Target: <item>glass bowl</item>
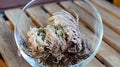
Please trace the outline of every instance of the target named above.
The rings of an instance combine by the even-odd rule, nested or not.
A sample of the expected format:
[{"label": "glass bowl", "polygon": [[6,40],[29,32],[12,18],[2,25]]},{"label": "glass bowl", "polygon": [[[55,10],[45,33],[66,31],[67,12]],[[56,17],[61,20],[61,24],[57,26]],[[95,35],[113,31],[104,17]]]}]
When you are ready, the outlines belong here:
[{"label": "glass bowl", "polygon": [[[102,40],[103,34],[103,24],[101,19],[101,15],[100,17],[99,13],[92,3],[88,0],[83,0],[79,1],[80,4],[76,6],[78,6],[82,9],[79,11],[79,9],[75,8],[75,10],[70,7],[69,8],[71,11],[72,16],[73,14],[77,14],[79,18],[79,24],[78,22],[80,32],[86,37],[88,41],[91,45],[92,54],[87,58],[73,65],[69,65],[69,67],[82,67],[84,66],[92,60],[95,56],[98,51],[99,48]],[[40,26],[36,24],[34,25],[35,24],[31,24],[32,20],[31,22],[30,18],[25,18],[28,16],[25,16],[25,14],[26,12],[27,14],[26,9],[31,7],[32,5],[33,7],[34,2],[38,1],[37,0],[35,1],[33,0],[31,1],[26,5],[25,6],[21,11],[19,15],[17,16],[16,23],[14,29],[14,35],[17,46],[20,53],[25,60],[33,67],[44,67],[44,66],[48,67],[42,63],[37,59],[31,57],[26,54],[23,50],[24,49],[28,49],[27,44],[27,42],[26,44],[28,38],[27,33],[30,29],[30,28],[34,26],[35,27],[37,25],[38,28]],[[79,14],[79,12],[81,12],[83,11],[85,13]],[[54,67],[52,66],[54,65],[50,66],[50,67]],[[60,5],[60,4],[61,3],[57,4]],[[67,4],[66,1],[65,3]],[[81,8],[80,6],[81,4]]]}]

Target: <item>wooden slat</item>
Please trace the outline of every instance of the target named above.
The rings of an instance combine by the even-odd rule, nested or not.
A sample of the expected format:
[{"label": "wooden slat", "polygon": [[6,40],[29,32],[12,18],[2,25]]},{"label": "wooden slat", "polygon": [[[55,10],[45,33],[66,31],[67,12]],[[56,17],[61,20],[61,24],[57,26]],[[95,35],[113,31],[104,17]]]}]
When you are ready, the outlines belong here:
[{"label": "wooden slat", "polygon": [[9,29],[9,27],[6,22],[5,22],[2,20],[0,20],[0,50],[1,54],[5,60],[8,66],[11,67],[30,67],[30,65],[26,63],[26,60],[25,62],[23,58],[18,56],[16,42],[15,44],[14,36],[13,32]]},{"label": "wooden slat", "polygon": [[[108,12],[94,4],[97,8],[100,13],[103,20],[106,25],[107,25],[120,34],[120,19],[114,16]],[[75,1],[76,4],[82,7],[89,12],[88,9],[89,8],[90,8],[87,4],[81,1]],[[108,19],[109,19],[109,20],[108,21]],[[113,24],[113,22],[114,22],[114,23]]]},{"label": "wooden slat", "polygon": [[120,35],[115,32],[105,25],[104,26],[104,36],[103,40],[105,40],[108,44],[109,42],[110,47],[111,46],[115,49],[120,53]]},{"label": "wooden slat", "polygon": [[9,26],[12,31],[14,28],[12,24],[8,21],[4,21],[6,20],[2,17],[0,17],[0,21],[2,22],[6,22],[8,24],[6,25],[10,25]]},{"label": "wooden slat", "polygon": [[19,9],[10,9],[12,10],[7,10],[6,9],[5,14],[10,21],[10,23],[11,21],[14,26],[16,22],[17,18],[19,22],[19,23],[16,24],[20,26],[16,26],[20,28],[17,29],[22,31],[18,32],[22,35],[25,40],[26,40],[27,36],[27,34],[26,34],[30,28],[30,27],[34,27],[36,25],[34,25],[29,17],[26,17],[28,16],[24,13],[21,14],[21,16],[23,16],[18,19],[19,14],[20,16],[21,10]]},{"label": "wooden slat", "polygon": [[96,6],[100,13],[105,24],[112,28],[114,30],[118,33],[120,34],[120,18],[118,18],[112,15],[108,12],[97,6]]},{"label": "wooden slat", "polygon": [[[43,12],[43,9],[37,6],[37,7],[28,8],[27,11],[27,12],[30,16],[36,23],[39,27],[39,25],[42,26],[46,26],[47,24],[47,20],[46,19],[51,15],[47,14],[44,10]],[[39,19],[39,17],[40,17],[40,18]]]},{"label": "wooden slat", "polygon": [[1,59],[0,60],[0,67],[8,67],[6,63]]},{"label": "wooden slat", "polygon": [[[120,66],[119,64],[120,60],[120,54],[114,50],[114,49],[109,46],[103,41],[102,40],[102,44],[99,51],[97,55],[97,58],[102,59],[100,58],[104,59],[100,61],[104,62],[107,66],[111,66],[115,67],[116,66]],[[66,1],[68,2],[62,2],[60,3],[65,9],[69,11],[69,9],[76,9],[80,10],[81,9],[76,6],[77,7],[72,7],[75,6],[73,3]],[[93,34],[89,32],[89,33],[85,33],[89,35],[90,33],[91,35]],[[117,59],[115,62],[113,58]],[[84,31],[89,31],[87,29]],[[80,14],[82,13],[78,13],[76,14]],[[66,4],[67,4],[67,5],[66,6]],[[76,10],[76,12],[77,12],[77,11]],[[88,18],[88,17],[87,16],[87,18]],[[84,27],[84,29],[85,29],[85,28]],[[107,49],[106,50],[106,48],[107,48]],[[107,54],[106,55],[106,53],[107,53]]]},{"label": "wooden slat", "polygon": [[104,42],[102,42],[100,49],[97,55],[96,55],[98,59],[102,61],[103,63],[109,67],[116,67],[120,66],[119,61],[120,63],[120,54],[114,50],[114,49],[109,46]]},{"label": "wooden slat", "polygon": [[65,10],[63,9],[55,3],[49,3],[51,4],[46,4],[42,6],[47,10],[49,14],[53,15],[53,13],[58,12],[62,10]]},{"label": "wooden slat", "polygon": [[[108,26],[104,25],[104,38],[103,38],[107,43],[109,43],[111,47],[112,46],[114,49],[116,49],[118,52],[120,52],[120,45],[119,45],[120,44],[120,41],[119,40],[120,40],[120,34],[117,34],[116,32],[110,29]],[[111,23],[111,25],[113,25],[114,27],[119,27],[120,28],[120,23],[118,21],[120,21],[119,19],[117,19],[100,8],[96,6],[100,12],[100,13],[105,24],[107,23],[107,25]],[[76,4],[82,7],[87,11],[89,12],[87,8],[91,8],[88,5],[85,5],[86,4],[79,1],[75,1]],[[115,20],[118,22],[115,22]],[[83,6],[82,4],[84,4]],[[113,23],[114,21],[115,23]],[[112,17],[110,18],[110,17]],[[110,20],[112,20],[110,21]],[[106,14],[107,14],[107,15]],[[109,19],[109,20],[108,20]],[[115,20],[114,20],[115,19]],[[118,21],[117,20],[118,20]],[[119,30],[120,30],[120,29]]]},{"label": "wooden slat", "polygon": [[105,10],[109,12],[115,16],[120,18],[120,8],[116,7],[116,6],[110,3],[105,0],[90,0],[93,2],[97,5],[101,7]]},{"label": "wooden slat", "polygon": [[104,65],[99,62],[101,61],[98,61],[95,57],[91,62],[86,65],[86,67],[107,67],[105,66]]},{"label": "wooden slat", "polygon": [[[56,12],[58,12],[65,9],[62,8],[58,5],[55,3],[51,3],[53,4],[47,4],[43,6],[51,15]],[[100,67],[104,67],[104,65],[103,65],[96,59],[95,59],[91,61],[86,67],[90,66],[88,67],[94,67],[99,66]],[[84,30],[83,27],[82,29],[81,27],[83,33]],[[51,7],[51,6],[55,6],[56,7]],[[93,38],[91,37],[90,37],[91,39]]]}]

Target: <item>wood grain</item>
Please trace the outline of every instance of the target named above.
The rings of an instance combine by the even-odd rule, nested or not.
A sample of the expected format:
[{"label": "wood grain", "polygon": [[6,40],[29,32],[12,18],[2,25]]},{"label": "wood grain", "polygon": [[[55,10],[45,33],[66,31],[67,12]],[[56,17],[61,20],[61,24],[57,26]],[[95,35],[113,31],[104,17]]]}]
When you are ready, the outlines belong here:
[{"label": "wood grain", "polygon": [[[110,13],[106,11],[98,6],[94,4],[95,6],[98,10],[105,24],[112,28],[114,30],[118,33],[120,34],[120,22],[119,24],[120,19],[114,16]],[[92,12],[87,9],[91,7],[87,6],[89,5],[84,2],[80,1],[74,1],[75,3],[84,9],[89,12],[90,12]],[[92,14],[93,13],[91,13],[91,14]],[[109,19],[109,20],[108,21],[108,19]],[[114,23],[113,24],[113,22],[114,22]]]},{"label": "wood grain", "polygon": [[16,42],[15,44],[14,36],[13,32],[12,32],[7,24],[7,23],[2,20],[0,20],[0,48],[1,54],[5,60],[8,66],[11,67],[30,67],[29,63],[28,65],[27,62],[25,62],[23,58],[18,56]]},{"label": "wood grain", "polygon": [[[120,34],[118,34],[114,31],[110,29],[110,28],[108,27],[109,25],[108,24],[109,24],[111,25],[114,26],[114,29],[115,27],[119,28],[120,27],[120,23],[118,21],[120,20],[112,16],[112,15],[109,14],[97,6],[96,6],[98,9],[101,15],[101,17],[102,17],[103,21],[106,25],[104,25],[104,37],[103,40],[105,40],[106,42],[109,43],[110,46],[112,46],[113,48],[116,49],[117,51],[120,52],[120,46],[119,43],[120,43],[119,39],[120,40]],[[86,5],[83,3],[79,1],[75,1],[76,4],[84,8],[84,9],[89,12],[88,8],[91,8],[87,4]],[[118,20],[116,23],[115,20]],[[83,6],[82,4],[84,4]],[[110,17],[112,17],[111,19]],[[109,21],[108,19],[110,19]],[[108,26],[106,26],[107,24]],[[111,33],[109,33],[110,31]],[[89,26],[90,24],[88,25]],[[114,20],[114,19],[116,19]],[[110,21],[110,20],[112,20]],[[114,23],[113,23],[114,22]],[[119,29],[120,30],[120,29]]]},{"label": "wood grain", "polygon": [[50,15],[53,15],[53,13],[58,12],[62,11],[60,10],[65,10],[56,4],[58,3],[49,3],[51,4],[47,4],[43,5],[43,8],[47,10]]},{"label": "wood grain", "polygon": [[114,16],[110,13],[101,8],[97,6],[96,6],[101,15],[102,18],[104,22],[104,24],[108,25],[109,27],[115,31],[120,34],[120,18],[118,18]]},{"label": "wood grain", "polygon": [[116,50],[120,53],[120,44],[119,46],[120,42],[120,35],[115,32],[105,25],[104,26],[105,30],[104,31],[104,36],[103,40],[105,41]]},{"label": "wood grain", "polygon": [[[34,27],[35,26],[30,18],[28,17],[27,16],[23,11],[22,13],[20,9],[10,9],[12,10],[7,10],[6,9],[5,14],[10,21],[14,26],[16,26],[19,31],[19,32],[23,37],[23,39],[27,40],[26,37],[27,39],[27,34],[25,34],[29,31],[27,30],[30,30],[30,27]],[[21,13],[21,14],[20,15],[20,13]],[[17,21],[19,22],[16,22]]]},{"label": "wood grain", "polygon": [[107,67],[105,65],[101,64],[99,60],[95,58],[91,61],[91,62],[86,65],[86,67]]},{"label": "wood grain", "polygon": [[49,16],[50,18],[50,15],[46,13],[43,9],[38,6],[36,7],[29,8],[26,10],[27,12],[34,21],[35,21],[38,26],[40,25],[41,26],[46,26],[47,24],[47,20]]},{"label": "wood grain", "polygon": [[119,61],[120,63],[120,53],[117,52],[112,48],[108,45],[106,44],[108,43],[102,42],[100,49],[97,55],[96,55],[98,59],[102,61],[106,66],[111,67],[115,67],[118,66],[116,67],[120,66]]},{"label": "wood grain", "polygon": [[120,18],[120,14],[119,11],[120,13],[120,8],[115,6],[116,5],[114,5],[110,3],[105,0],[91,0],[93,3],[99,6],[105,10],[109,12],[115,16]]}]

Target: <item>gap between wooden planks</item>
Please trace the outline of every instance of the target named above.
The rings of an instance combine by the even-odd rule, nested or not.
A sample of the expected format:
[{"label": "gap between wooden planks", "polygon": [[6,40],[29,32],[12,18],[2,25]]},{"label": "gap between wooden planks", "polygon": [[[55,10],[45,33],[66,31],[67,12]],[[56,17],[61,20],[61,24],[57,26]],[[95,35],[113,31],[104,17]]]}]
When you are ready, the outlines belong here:
[{"label": "gap between wooden planks", "polygon": [[120,8],[119,8],[114,5],[113,5],[107,1],[105,0],[91,0],[91,1],[102,8],[106,10],[115,16],[120,18]]},{"label": "gap between wooden planks", "polygon": [[[33,10],[35,9],[35,8],[32,9],[32,8],[31,9],[27,9],[28,14],[31,16],[32,19],[36,19],[36,20],[39,20],[40,23],[42,20],[39,20],[38,18],[42,18],[42,16],[37,16],[41,14],[35,14],[35,13],[31,13],[32,10],[34,12]],[[14,11],[11,10],[10,12],[8,11],[5,12],[5,14],[7,14],[6,16],[9,18],[12,22],[14,24],[14,21],[11,20],[16,20],[11,18],[11,16],[16,16],[14,15],[15,13],[13,13]],[[103,66],[100,62],[95,59],[91,62],[92,64],[91,64],[91,67],[93,67],[93,66],[95,67],[99,65],[99,66]],[[35,7],[39,9],[42,9],[40,7]],[[39,11],[39,12],[42,12],[44,14],[47,14],[42,12],[42,11]],[[9,14],[6,13],[11,13],[10,17]],[[44,20],[45,22],[46,20]],[[96,64],[94,64],[95,62]],[[35,16],[33,17],[33,16]],[[38,17],[36,18],[36,17]],[[17,11],[18,12],[18,11]],[[30,14],[29,13],[30,13]],[[31,14],[31,15],[30,14]],[[33,15],[32,14],[33,14]],[[37,21],[38,22],[38,21]],[[22,23],[22,22],[21,22]],[[90,66],[90,65],[89,65]]]}]

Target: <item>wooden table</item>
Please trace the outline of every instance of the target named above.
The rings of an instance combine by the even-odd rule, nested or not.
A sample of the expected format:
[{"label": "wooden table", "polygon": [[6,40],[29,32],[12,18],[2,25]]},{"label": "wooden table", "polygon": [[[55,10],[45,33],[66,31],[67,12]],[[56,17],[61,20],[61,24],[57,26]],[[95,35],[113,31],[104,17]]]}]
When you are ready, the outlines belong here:
[{"label": "wooden table", "polygon": [[[120,8],[116,7],[112,4],[108,2],[105,0],[91,0],[92,3],[96,6],[100,13],[103,20],[104,26],[104,34],[100,49],[96,56],[86,67],[119,67],[120,65],[120,12]],[[0,17],[0,52],[8,66],[9,67],[31,67],[23,58],[18,56],[17,49],[17,47],[14,39],[13,28],[15,23],[16,17],[20,12],[20,9],[13,9],[9,10],[5,10],[5,17]],[[79,11],[77,11],[75,10],[80,10],[81,8],[78,7],[82,7],[82,9],[86,10],[87,7],[86,6],[82,6],[80,2],[78,1],[70,2],[72,1],[66,1],[64,2],[60,2],[59,4],[55,3],[45,4],[41,7],[42,6],[35,6],[31,8],[27,9],[27,13],[28,14],[24,13],[25,18],[23,19],[26,20],[26,23],[29,22],[29,24],[35,25],[37,24],[39,26],[45,25],[47,24],[45,19],[51,16],[53,12],[56,12],[62,9],[69,11],[69,7],[76,11],[77,12],[79,12],[76,14],[80,14]],[[84,26],[84,24],[85,23],[81,24],[87,32],[84,31],[84,33],[89,34],[87,33],[92,34],[92,32],[89,28],[89,25]],[[83,21],[85,22],[87,21]],[[23,23],[22,21],[21,23]],[[23,28],[25,28],[24,26]]]}]

